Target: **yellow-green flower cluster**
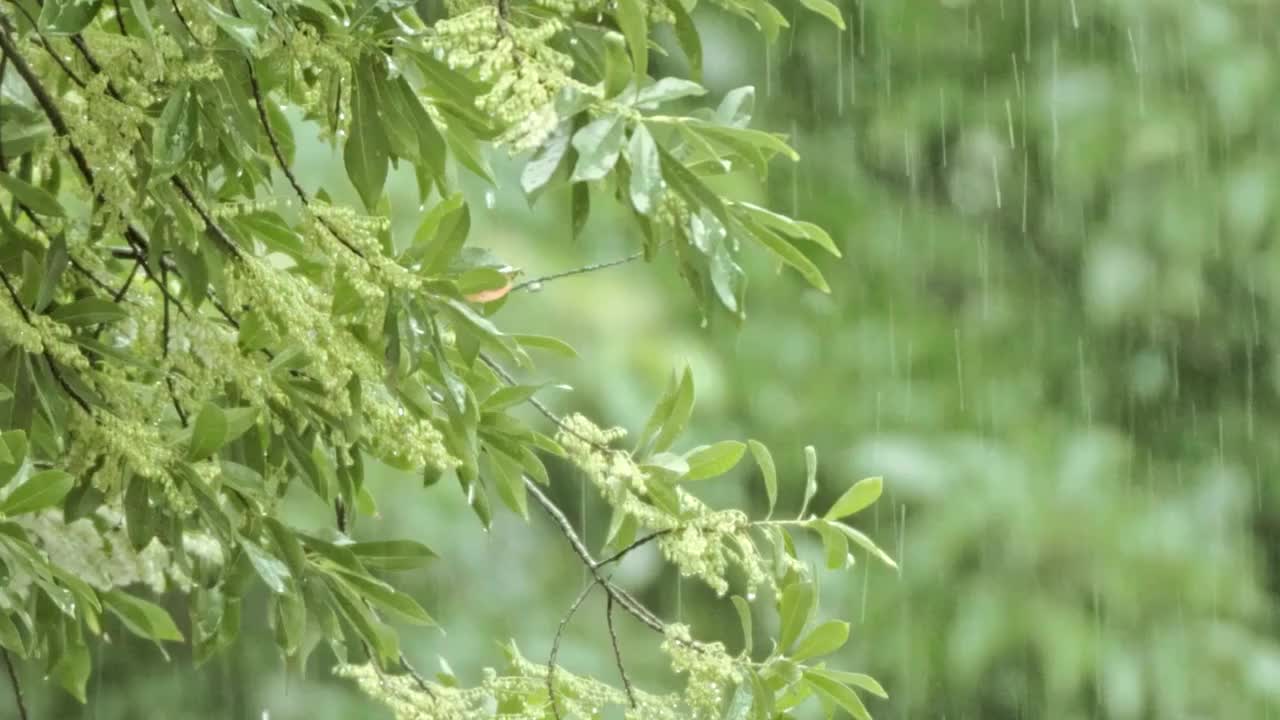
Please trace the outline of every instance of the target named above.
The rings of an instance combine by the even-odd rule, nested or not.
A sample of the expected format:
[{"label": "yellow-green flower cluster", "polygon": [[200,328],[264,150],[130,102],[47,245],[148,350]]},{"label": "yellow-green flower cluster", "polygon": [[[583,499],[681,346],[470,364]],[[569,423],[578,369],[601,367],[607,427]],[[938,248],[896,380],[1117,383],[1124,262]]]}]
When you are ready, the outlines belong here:
[{"label": "yellow-green flower cluster", "polygon": [[729,590],[728,571],[731,566],[738,566],[745,575],[748,594],[754,594],[759,585],[773,583],[766,561],[751,539],[749,518],[739,510],[715,511],[682,487],[673,488],[679,505],[677,515],[662,510],[648,501],[650,479],[629,453],[607,447],[626,433],[620,429],[603,430],[581,415],[575,414],[564,418],[556,438],[572,462],[585,472],[615,512],[632,516],[640,526],[652,530],[669,531],[657,540],[663,556],[685,576],[701,579],[721,596]]},{"label": "yellow-green flower cluster", "polygon": [[59,509],[23,516],[17,520],[48,556],[50,562],[102,591],[144,583],[153,593],[164,593],[172,570],[169,550],[154,539],[140,551],[134,550],[123,528],[123,515],[118,509],[104,506],[97,510],[95,518],[83,518],[67,523]]},{"label": "yellow-green flower cluster", "polygon": [[688,674],[685,697],[690,711],[689,720],[719,718],[726,691],[743,682],[742,660],[729,655],[721,643],[705,643],[692,640],[687,625],[671,624],[666,627],[662,649],[668,655],[674,672]]},{"label": "yellow-green flower cluster", "polygon": [[484,716],[484,710],[488,697],[487,692],[433,685],[430,694],[423,691],[409,675],[386,675],[370,664],[358,665],[342,664],[334,670],[338,676],[353,680],[366,694],[387,706],[397,720],[469,720]]},{"label": "yellow-green flower cluster", "polygon": [[449,453],[442,434],[429,420],[415,417],[407,412],[399,402],[385,398],[367,398],[364,403],[365,431],[364,436],[371,449],[378,457],[395,460],[397,465],[404,465],[416,468],[427,466],[443,471],[451,470],[462,463]]},{"label": "yellow-green flower cluster", "polygon": [[477,98],[477,107],[497,120],[504,129],[497,141],[517,152],[539,146],[554,129],[558,120],[553,105],[556,94],[569,83],[573,64],[570,57],[553,49],[549,41],[566,26],[554,17],[527,28],[502,20],[493,5],[483,5],[437,23],[434,27],[435,34],[426,44],[445,58],[451,68],[473,69],[480,82],[491,83],[489,91]]}]

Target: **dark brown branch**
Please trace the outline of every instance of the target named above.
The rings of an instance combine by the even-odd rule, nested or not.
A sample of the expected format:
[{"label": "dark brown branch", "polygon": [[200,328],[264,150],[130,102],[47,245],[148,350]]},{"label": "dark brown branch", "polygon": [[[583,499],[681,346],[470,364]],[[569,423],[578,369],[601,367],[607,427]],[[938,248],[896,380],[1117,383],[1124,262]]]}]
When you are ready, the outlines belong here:
[{"label": "dark brown branch", "polygon": [[[304,207],[310,207],[310,199],[291,169],[272,128],[256,73],[251,63],[246,60],[252,94],[259,118],[277,163],[297,196]],[[355,255],[363,259],[364,255],[357,247],[339,233],[326,218],[315,216],[318,221],[338,242]]]},{"label": "dark brown branch", "polygon": [[29,715],[27,710],[23,693],[19,679],[13,667],[7,650],[0,648],[0,656],[3,660],[15,697],[19,720],[29,720]]},{"label": "dark brown branch", "polygon": [[621,678],[631,708],[636,708],[636,702],[632,686],[626,670],[613,620],[613,613],[615,602],[612,595],[608,595],[606,599],[606,620],[615,662]]},{"label": "dark brown branch", "polygon": [[[162,322],[162,357],[167,359],[169,355],[171,321],[170,316],[170,304],[167,296],[163,299]],[[188,419],[178,399],[172,376],[166,372],[165,382],[173,406],[183,427],[187,427]],[[167,284],[167,270],[162,262],[161,267],[161,280]]]},{"label": "dark brown branch", "polygon": [[561,272],[530,279],[519,283],[512,287],[511,292],[524,290],[537,291],[545,283],[568,277],[586,274],[632,262],[645,256],[645,251],[641,250],[625,257],[615,260],[592,264]]},{"label": "dark brown branch", "polygon": [[[13,28],[4,16],[0,13],[0,49],[9,59],[30,90],[58,136],[68,140],[67,149],[78,169],[89,187],[94,187],[94,174],[81,150],[70,140],[70,130],[58,107],[13,42]],[[50,49],[50,54],[56,58],[58,54]]]},{"label": "dark brown branch", "polygon": [[646,608],[625,591],[602,576],[590,552],[558,506],[545,495],[535,482],[526,477],[524,481],[525,487],[535,500],[553,520],[595,580],[600,583],[608,594],[615,596],[620,606],[643,624],[656,632],[665,633],[665,625]]},{"label": "dark brown branch", "polygon": [[[127,293],[140,268],[143,264],[143,260],[137,260],[132,267],[125,281],[119,289],[113,293],[113,298],[116,303],[120,302]],[[167,300],[166,298],[166,313],[167,311]]]},{"label": "dark brown branch", "polygon": [[0,283],[3,283],[9,295],[12,302],[18,310],[24,320],[28,325],[32,324],[31,317],[27,309],[21,300],[7,273],[0,267]]},{"label": "dark brown branch", "polygon": [[[90,191],[94,186],[94,174],[84,154],[72,140],[69,127],[56,104],[30,66],[14,44],[11,34],[13,29],[5,17],[0,14],[0,50],[12,63],[34,96],[57,136],[67,141],[67,150]],[[127,225],[124,232],[127,241],[145,260],[148,244],[138,230],[131,225]],[[154,275],[144,262],[142,267],[148,278],[160,288],[162,293],[168,295],[168,290]],[[170,297],[184,316],[188,315],[183,306]],[[50,53],[56,58],[56,53],[49,49]],[[101,201],[101,194],[96,198]]]},{"label": "dark brown branch", "polygon": [[614,562],[618,561],[634,550],[647,544],[665,535],[669,534],[672,530],[659,530],[636,540],[624,548],[610,556],[597,562],[596,567],[602,567]]},{"label": "dark brown branch", "polygon": [[558,720],[562,718],[559,710],[554,683],[554,677],[557,667],[557,659],[559,652],[562,635],[568,624],[587,597],[600,581],[598,578],[587,585],[580,594],[562,619],[553,640],[548,662],[547,676],[546,680],[549,699],[553,715]]},{"label": "dark brown branch", "polygon": [[195,197],[184,181],[175,175],[170,180],[200,217],[207,229],[215,238],[228,254],[237,260],[243,259],[238,248],[226,233],[213,219]]},{"label": "dark brown branch", "polygon": [[202,44],[199,39],[195,34],[179,7],[177,0],[171,0],[170,3],[174,11],[177,18],[186,31],[197,44]]},{"label": "dark brown branch", "polygon": [[[91,414],[91,409],[87,402],[68,384],[55,363],[53,358],[47,349],[40,351],[47,363],[51,373],[59,384],[72,400],[86,412]],[[34,327],[30,313],[22,302],[7,273],[0,269],[0,281],[6,289],[12,302],[18,310],[25,322]]]},{"label": "dark brown branch", "polygon": [[[81,87],[85,86],[84,81],[67,65],[65,61],[57,52],[42,34],[36,34],[41,45],[56,63],[75,83]],[[19,3],[13,3],[32,26],[38,28],[39,25],[36,19]]]}]

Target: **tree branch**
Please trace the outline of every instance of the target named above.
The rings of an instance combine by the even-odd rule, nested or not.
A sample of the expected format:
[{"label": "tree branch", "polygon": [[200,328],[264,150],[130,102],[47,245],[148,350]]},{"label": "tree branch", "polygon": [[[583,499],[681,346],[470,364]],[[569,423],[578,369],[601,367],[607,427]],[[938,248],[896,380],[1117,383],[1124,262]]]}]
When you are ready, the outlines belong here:
[{"label": "tree branch", "polygon": [[[297,196],[304,207],[310,207],[310,199],[288,164],[277,138],[271,126],[261,90],[252,63],[246,60],[251,89],[258,115],[277,163]],[[338,232],[327,219],[317,215],[316,219],[338,242],[355,255],[363,259],[364,255],[358,248]]]},{"label": "tree branch", "polygon": [[15,697],[19,720],[29,720],[29,716],[27,710],[23,693],[19,679],[13,667],[7,650],[0,648],[0,656],[3,660]]},{"label": "tree branch", "polygon": [[614,562],[618,561],[634,550],[647,544],[665,535],[670,534],[670,529],[657,531],[636,540],[629,545],[610,556],[597,562],[596,567],[602,567]]},{"label": "tree branch", "polygon": [[558,720],[562,719],[557,702],[554,684],[554,677],[557,666],[557,661],[562,635],[568,624],[587,597],[600,581],[598,578],[587,585],[577,598],[561,621],[554,637],[548,662],[547,679],[546,679],[549,698],[553,715]]},{"label": "tree branch", "polygon": [[615,604],[614,597],[610,594],[606,599],[606,620],[615,662],[621,678],[631,708],[637,707],[633,689],[626,670],[613,620],[613,612]]},{"label": "tree branch", "polygon": [[592,264],[561,272],[530,279],[519,283],[512,287],[511,292],[524,290],[535,291],[540,290],[545,283],[568,277],[586,274],[605,269],[630,263],[645,256],[645,251],[641,250],[620,259]]}]

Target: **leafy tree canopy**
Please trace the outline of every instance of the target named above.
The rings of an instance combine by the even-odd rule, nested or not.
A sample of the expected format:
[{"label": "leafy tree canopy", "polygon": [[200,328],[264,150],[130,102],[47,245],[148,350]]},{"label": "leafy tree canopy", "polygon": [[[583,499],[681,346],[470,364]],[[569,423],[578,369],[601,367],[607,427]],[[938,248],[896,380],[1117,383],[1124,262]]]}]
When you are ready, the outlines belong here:
[{"label": "leafy tree canopy", "polygon": [[[782,137],[748,127],[755,95],[745,87],[705,103],[699,37],[682,0],[413,3],[402,0],[17,0],[0,7],[0,428],[0,643],[6,653],[44,664],[50,678],[83,701],[93,645],[118,626],[157,643],[188,642],[198,663],[235,641],[245,593],[258,584],[270,591],[270,624],[284,660],[299,670],[322,643],[340,659],[339,670],[404,717],[595,717],[612,704],[635,718],[776,717],[814,696],[825,711],[868,717],[861,695],[885,692],[868,676],[827,668],[821,659],[846,643],[848,624],[815,619],[817,595],[810,567],[796,555],[793,532],[815,532],[833,569],[848,565],[852,546],[892,561],[846,519],[877,500],[880,480],[860,481],[821,515],[809,513],[818,459],[808,448],[802,512],[793,520],[710,507],[688,484],[726,474],[751,452],[772,504],[780,492],[774,462],[763,444],[732,441],[675,451],[695,401],[692,375],[677,373],[633,445],[580,415],[557,417],[519,377],[541,353],[572,353],[560,340],[502,330],[493,317],[524,287],[499,257],[467,241],[472,208],[458,189],[460,173],[496,181],[487,159],[490,146],[526,159],[519,182],[531,203],[555,186],[570,185],[575,230],[589,216],[592,187],[627,211],[644,236],[644,257],[670,253],[705,310],[744,317],[745,279],[736,257],[759,246],[821,290],[827,283],[803,249],[836,250],[823,230],[724,194],[721,177],[742,169],[762,175],[775,155],[796,158]],[[426,608],[385,580],[385,571],[419,568],[436,554],[417,542],[353,540],[377,502],[363,486],[366,464],[374,461],[457,483],[483,527],[499,505],[522,517],[545,511],[588,571],[585,587],[560,629],[592,591],[606,598],[609,643],[616,615],[645,624],[688,686],[680,695],[652,694],[630,683],[615,640],[618,680],[572,675],[550,658],[530,660],[508,644],[504,666],[474,687],[461,687],[447,671],[429,680],[411,667],[388,620],[435,625]],[[610,577],[614,562],[650,541],[681,574],[702,580],[741,614],[748,643],[737,653],[657,616]],[[547,455],[574,462],[613,511],[605,547],[591,550],[548,494]],[[307,122],[340,149],[352,188],[311,188],[294,171],[294,124]],[[384,189],[391,166],[411,166],[425,214],[410,241],[392,238]],[[292,527],[280,515],[286,491],[298,483],[334,509],[329,528]],[[766,1],[717,2],[774,37],[787,20]],[[768,601],[779,615],[773,646],[752,651],[752,606]],[[682,55],[690,77],[652,77],[656,52]],[[512,413],[527,403],[542,411],[553,428],[545,433]],[[178,623],[155,596],[181,594],[190,618]],[[802,2],[840,25],[840,14],[824,0]],[[652,40],[657,28],[673,29],[671,48]]]}]

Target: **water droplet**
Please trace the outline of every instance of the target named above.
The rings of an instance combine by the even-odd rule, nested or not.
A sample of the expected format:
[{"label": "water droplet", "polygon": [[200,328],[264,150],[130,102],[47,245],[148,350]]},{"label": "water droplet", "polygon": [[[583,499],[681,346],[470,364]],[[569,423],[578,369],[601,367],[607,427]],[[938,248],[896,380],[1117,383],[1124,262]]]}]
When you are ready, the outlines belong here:
[{"label": "water droplet", "polygon": [[485,191],[484,198],[485,205],[487,209],[493,209],[496,204],[496,194],[494,190],[490,189]]},{"label": "water droplet", "polygon": [[746,596],[746,600],[749,602],[753,602],[756,598],[756,593],[754,592],[749,592]]},{"label": "water droplet", "polygon": [[540,292],[543,288],[543,283],[541,282],[535,281],[526,286],[528,292]]},{"label": "water droplet", "polygon": [[344,18],[342,23],[344,27],[349,27],[350,25],[350,19],[348,18]]},{"label": "water droplet", "polygon": [[569,44],[576,47],[579,43],[579,41],[577,37],[573,37],[569,39]]},{"label": "water droplet", "polygon": [[433,51],[433,56],[435,60],[440,61],[444,59],[444,49],[441,47],[436,47]]}]

